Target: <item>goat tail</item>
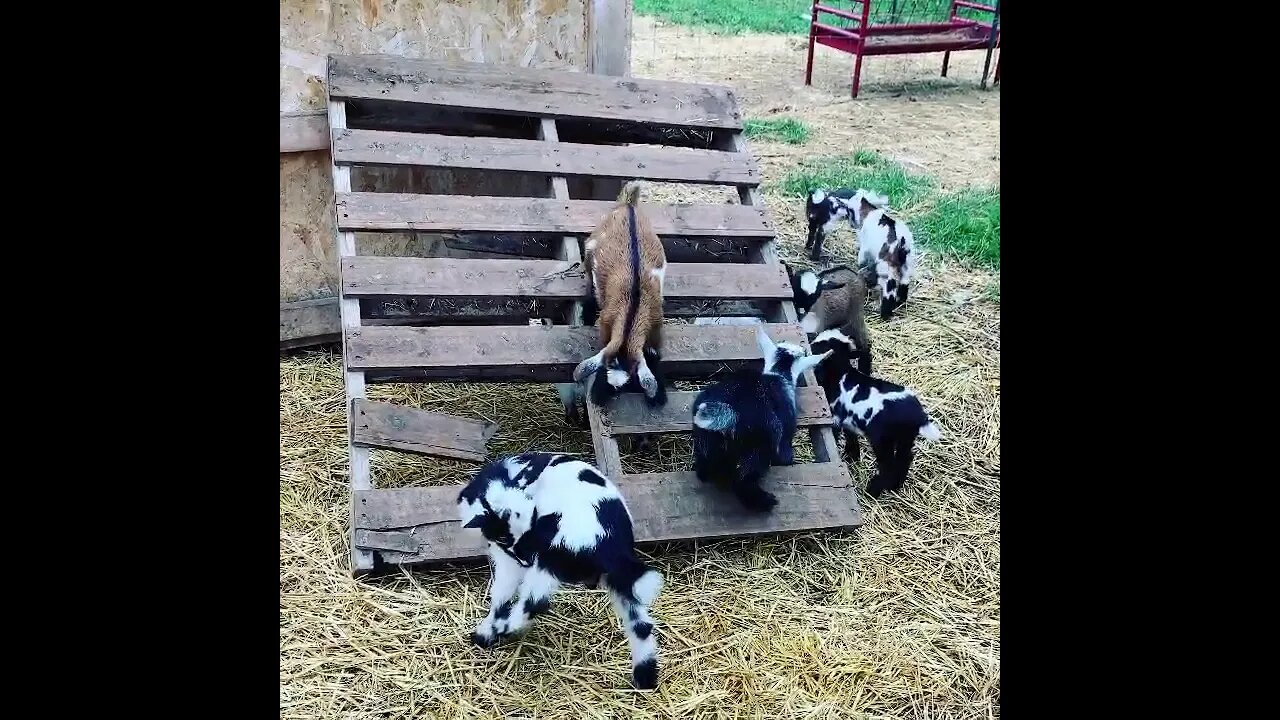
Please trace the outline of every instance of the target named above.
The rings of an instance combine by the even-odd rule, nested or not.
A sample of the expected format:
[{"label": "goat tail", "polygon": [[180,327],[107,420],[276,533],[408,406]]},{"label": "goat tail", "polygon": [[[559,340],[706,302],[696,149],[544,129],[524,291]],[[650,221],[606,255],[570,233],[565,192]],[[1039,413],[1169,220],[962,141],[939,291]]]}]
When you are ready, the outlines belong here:
[{"label": "goat tail", "polygon": [[941,433],[938,427],[931,421],[930,421],[919,427],[919,435],[929,441],[938,441],[941,437]]},{"label": "goat tail", "polygon": [[641,192],[641,182],[634,180],[625,184],[618,197],[617,204],[620,206],[636,206],[640,200]]},{"label": "goat tail", "polygon": [[726,403],[712,401],[699,404],[694,415],[694,425],[700,429],[716,432],[723,432],[731,428],[736,424],[738,417],[736,411]]}]

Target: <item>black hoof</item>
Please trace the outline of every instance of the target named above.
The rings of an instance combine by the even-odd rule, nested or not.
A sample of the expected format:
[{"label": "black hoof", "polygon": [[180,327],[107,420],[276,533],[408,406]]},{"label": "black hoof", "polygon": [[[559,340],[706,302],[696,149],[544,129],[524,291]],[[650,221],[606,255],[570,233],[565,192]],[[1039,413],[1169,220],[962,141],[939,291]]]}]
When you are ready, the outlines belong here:
[{"label": "black hoof", "polygon": [[657,683],[658,669],[656,660],[649,659],[634,667],[633,672],[633,684],[637,689],[644,690],[651,690],[657,688]]}]

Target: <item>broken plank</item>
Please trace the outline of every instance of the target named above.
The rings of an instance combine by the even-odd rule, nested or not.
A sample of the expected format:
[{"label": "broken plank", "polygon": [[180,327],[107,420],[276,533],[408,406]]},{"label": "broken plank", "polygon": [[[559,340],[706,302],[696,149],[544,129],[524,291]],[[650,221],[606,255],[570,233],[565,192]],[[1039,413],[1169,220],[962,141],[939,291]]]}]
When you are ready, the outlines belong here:
[{"label": "broken plank", "polygon": [[487,456],[486,443],[498,429],[496,423],[471,420],[395,404],[356,399],[353,403],[351,428],[353,443],[360,446],[388,448],[419,454],[482,462]]},{"label": "broken plank", "polygon": [[740,128],[742,116],[732,89],[724,86],[520,68],[507,65],[461,62],[446,62],[381,55],[330,55],[328,69],[328,93],[331,100],[344,99],[375,100],[546,117],[603,119],[706,128]]},{"label": "broken plank", "polygon": [[380,532],[361,529],[356,529],[353,540],[358,548],[377,550],[391,550],[401,552],[414,553],[418,552],[422,544],[415,534],[408,532]]},{"label": "broken plank", "polygon": [[[337,193],[337,214],[339,231],[387,231],[462,232],[590,234],[615,205],[612,201],[548,199],[394,193]],[[734,204],[650,204],[642,202],[640,211],[647,214],[655,232],[660,235],[690,237],[750,237],[769,239],[774,236],[762,209]]]},{"label": "broken plank", "polygon": [[[556,326],[492,326],[482,332],[466,327],[362,327],[349,331],[346,338],[346,363],[351,370],[415,370],[406,377],[454,378],[461,375],[540,382],[566,382],[575,365],[598,350],[596,328]],[[663,328],[663,369],[682,378],[696,371],[712,372],[719,366],[761,362],[756,327],[728,326],[701,326],[670,324]],[[803,333],[795,323],[761,325],[775,342],[804,343]]]},{"label": "broken plank", "polygon": [[[553,299],[579,299],[588,295],[590,288],[582,263],[550,260],[466,259],[356,256],[341,261],[341,280],[344,296],[368,297],[411,296],[462,298],[529,297]],[[663,299],[702,300],[742,299],[746,300],[791,299],[794,293],[782,266],[737,265],[714,263],[671,263],[666,270]]]},{"label": "broken plank", "polygon": [[[778,496],[778,504],[770,514],[747,512],[726,489],[699,481],[692,472],[680,472],[625,475],[617,484],[624,495],[632,517],[637,542],[647,543],[706,538],[732,537],[792,531],[856,527],[862,524],[850,475],[842,462],[773,467],[762,482],[762,487]],[[404,564],[478,559],[485,556],[485,541],[478,530],[461,528],[455,512],[460,486],[365,491],[357,493],[357,528],[412,533],[419,550],[415,552],[382,551],[384,561]]]},{"label": "broken plank", "polygon": [[341,341],[341,321],[339,305],[339,298],[334,297],[280,304],[280,348],[300,347]]},{"label": "broken plank", "polygon": [[[623,394],[614,399],[604,413],[605,425],[613,435],[674,433],[691,431],[692,425],[693,402],[699,393],[692,391],[668,392],[668,403],[662,408],[650,408],[641,395],[633,393]],[[824,391],[819,387],[801,387],[796,389],[797,425],[801,427],[831,424],[831,415]]]},{"label": "broken plank", "polygon": [[539,140],[449,136],[445,135],[365,130],[343,130],[333,140],[334,163],[382,166],[414,166],[511,171],[564,176],[583,176],[715,184],[759,185],[761,172],[750,155],[712,150],[646,146],[613,146],[572,143],[551,143]]}]

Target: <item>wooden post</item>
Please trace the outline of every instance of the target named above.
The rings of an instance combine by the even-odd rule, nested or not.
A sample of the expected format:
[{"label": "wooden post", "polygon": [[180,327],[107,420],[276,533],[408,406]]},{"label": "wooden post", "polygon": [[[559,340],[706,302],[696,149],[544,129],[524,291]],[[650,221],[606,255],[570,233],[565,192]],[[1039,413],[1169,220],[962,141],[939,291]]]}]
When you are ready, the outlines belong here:
[{"label": "wooden post", "polygon": [[[370,449],[353,444],[354,433],[351,423],[354,412],[354,400],[365,398],[365,374],[361,371],[345,371],[346,410],[348,417],[349,482],[351,493],[351,505],[349,535],[351,546],[351,570],[354,575],[373,570],[373,555],[371,551],[358,548],[355,540],[356,518],[356,492],[372,490],[370,471]],[[352,330],[358,330],[361,324],[359,298],[344,298],[340,302],[345,365],[347,334]],[[328,101],[328,121],[332,137],[346,128],[345,101]],[[333,164],[333,181],[335,193],[351,193],[351,166]],[[356,256],[355,232],[338,232],[338,259]]]},{"label": "wooden post", "polygon": [[588,44],[587,69],[589,73],[624,77],[630,75],[633,0],[590,0],[587,12],[587,40]]}]

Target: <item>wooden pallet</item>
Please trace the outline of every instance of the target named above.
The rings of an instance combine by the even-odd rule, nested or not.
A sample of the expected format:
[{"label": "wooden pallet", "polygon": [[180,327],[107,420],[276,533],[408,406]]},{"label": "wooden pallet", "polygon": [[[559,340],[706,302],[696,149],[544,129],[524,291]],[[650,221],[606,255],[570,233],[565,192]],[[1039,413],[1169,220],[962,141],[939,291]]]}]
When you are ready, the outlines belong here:
[{"label": "wooden pallet", "polygon": [[[612,204],[623,182],[629,179],[734,186],[740,203],[668,205],[646,200],[644,207],[668,251],[666,303],[669,316],[752,315],[765,318],[771,338],[808,345],[792,306],[790,285],[776,255],[774,234],[758,191],[760,173],[741,132],[742,115],[729,87],[374,56],[329,57],[329,111],[341,270],[341,305],[347,401],[351,416],[352,566],[355,573],[373,569],[374,552],[390,563],[425,563],[482,557],[485,548],[478,533],[461,531],[456,522],[457,487],[375,490],[370,479],[369,447],[379,447],[480,460],[491,427],[363,399],[366,382],[447,381],[519,381],[563,383],[580,360],[598,350],[595,328],[582,326],[581,300],[590,289],[581,265],[581,243]],[[597,465],[623,490],[635,519],[637,540],[649,542],[861,525],[861,518],[849,473],[838,455],[825,396],[809,372],[797,394],[800,422],[812,439],[817,462],[774,468],[765,485],[780,498],[773,514],[748,514],[724,491],[701,484],[691,472],[624,474],[616,437],[690,431],[693,392],[671,392],[667,407],[651,411],[638,396],[620,398],[606,410],[587,405]],[[547,179],[542,198],[352,192],[351,166],[408,166],[435,171],[533,175]],[[664,368],[672,378],[700,378],[759,361],[753,327],[671,324],[664,332]],[[375,257],[356,254],[356,232],[430,232],[449,257]],[[530,325],[532,317],[548,317],[557,325]]]}]

